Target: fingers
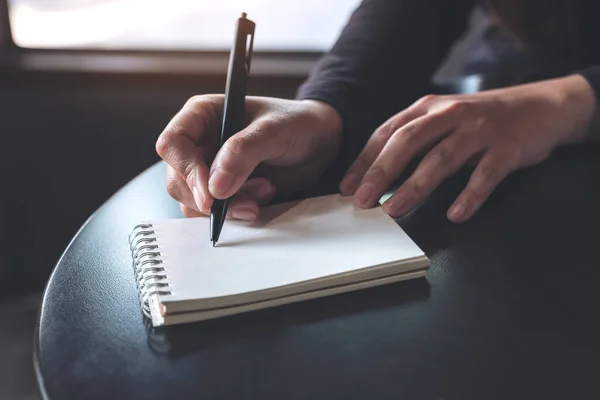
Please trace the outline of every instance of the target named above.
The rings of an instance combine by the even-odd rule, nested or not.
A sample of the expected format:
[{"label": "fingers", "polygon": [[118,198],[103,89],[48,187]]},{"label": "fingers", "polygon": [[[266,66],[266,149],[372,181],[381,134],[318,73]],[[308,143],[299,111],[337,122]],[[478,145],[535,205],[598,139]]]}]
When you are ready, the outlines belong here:
[{"label": "fingers", "polygon": [[476,154],[482,151],[484,147],[479,136],[468,132],[461,132],[457,131],[442,141],[430,151],[426,155],[413,173],[383,205],[384,210],[393,217],[398,217],[404,215],[431,194],[440,183],[463,166]]},{"label": "fingers", "polygon": [[399,135],[406,137],[410,136],[414,133],[417,126],[413,124],[405,127],[408,123],[424,114],[420,109],[410,108],[395,115],[389,119],[377,129],[369,139],[363,150],[351,166],[340,184],[340,193],[345,196],[353,194],[360,183],[362,178],[384,148],[391,136],[404,126],[405,128]]},{"label": "fingers", "polygon": [[211,166],[209,185],[209,189],[212,196],[220,199],[229,197],[236,193],[260,163],[266,160],[279,158],[288,151],[292,144],[293,137],[289,135],[281,135],[277,128],[277,120],[257,120],[241,131],[230,138],[218,152]]},{"label": "fingers", "polygon": [[205,214],[201,213],[196,210],[192,208],[190,208],[183,204],[180,204],[180,208],[183,215],[187,218],[193,218],[205,216]]},{"label": "fingers", "polygon": [[260,212],[260,207],[269,203],[273,198],[276,191],[274,185],[266,179],[262,178],[248,180],[241,188],[231,199],[228,206],[227,218],[246,220],[252,221],[258,217]]},{"label": "fingers", "polygon": [[452,206],[448,210],[447,217],[454,222],[464,222],[473,216],[481,207],[493,191],[509,173],[516,169],[515,157],[512,152],[495,150],[485,154],[473,172],[467,185],[458,197]]},{"label": "fingers", "polygon": [[274,197],[276,193],[277,189],[273,183],[267,179],[261,177],[257,177],[246,181],[240,190],[240,193],[244,194],[251,198],[261,207],[266,205],[270,203]]},{"label": "fingers", "polygon": [[[198,144],[207,136],[212,136],[216,134],[215,125],[218,121],[217,115],[221,107],[221,99],[215,96],[204,96],[191,98],[181,110],[169,123],[159,137],[156,144],[156,150],[158,154],[173,170],[177,175],[183,179],[193,196],[197,209],[205,209],[209,207],[212,201],[208,187],[208,167],[202,154],[206,152],[206,148],[199,149]],[[174,184],[177,189],[179,184]]]},{"label": "fingers", "polygon": [[391,136],[377,157],[362,178],[359,186],[355,193],[355,204],[360,207],[367,208],[374,206],[390,185],[419,151],[433,142],[438,140],[454,127],[452,116],[447,114],[434,114],[420,117],[410,122],[399,129]]},{"label": "fingers", "polygon": [[[263,178],[256,178],[245,182],[241,189],[229,200],[228,206],[227,219],[255,220],[260,215],[260,207],[265,205],[271,202],[276,192],[275,186],[269,181]],[[168,180],[168,187],[170,195],[175,199],[180,202],[180,207],[184,216],[189,217],[197,217],[209,215],[211,209],[200,210],[194,202],[192,194],[183,180],[176,173],[170,172]]]},{"label": "fingers", "polygon": [[212,205],[212,201],[207,204],[203,202],[197,202],[192,192],[183,178],[169,165],[167,165],[167,191],[171,197],[189,209],[207,214],[210,207]]}]

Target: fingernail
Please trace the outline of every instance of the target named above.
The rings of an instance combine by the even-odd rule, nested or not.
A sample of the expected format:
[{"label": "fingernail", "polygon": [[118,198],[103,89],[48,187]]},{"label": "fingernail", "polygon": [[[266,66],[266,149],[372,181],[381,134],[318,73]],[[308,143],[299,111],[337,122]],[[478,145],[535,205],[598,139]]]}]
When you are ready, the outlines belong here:
[{"label": "fingernail", "polygon": [[405,213],[404,208],[407,202],[405,196],[403,195],[396,195],[392,197],[386,202],[389,211],[392,215],[397,216],[403,215]]},{"label": "fingernail", "polygon": [[198,210],[202,210],[203,208],[203,201],[204,199],[199,189],[195,186],[192,189],[194,199]]},{"label": "fingernail", "polygon": [[257,214],[252,210],[247,208],[242,208],[238,209],[234,209],[231,214],[233,218],[244,220],[250,220],[248,221],[254,220],[257,218]]},{"label": "fingernail", "polygon": [[212,194],[218,196],[225,195],[229,190],[233,184],[235,177],[231,172],[227,171],[220,167],[217,167],[214,171],[209,180],[209,189]]},{"label": "fingernail", "polygon": [[355,195],[356,197],[357,202],[361,205],[365,206],[369,201],[372,195],[373,191],[373,190],[370,184],[362,184],[364,185],[360,186]]},{"label": "fingernail", "polygon": [[340,185],[340,188],[343,194],[350,194],[355,188],[358,183],[359,179],[358,175],[355,173],[350,173],[343,179]]},{"label": "fingernail", "polygon": [[461,201],[452,207],[449,212],[451,219],[456,220],[461,220],[464,216],[466,214],[467,208],[467,204],[465,201]]}]

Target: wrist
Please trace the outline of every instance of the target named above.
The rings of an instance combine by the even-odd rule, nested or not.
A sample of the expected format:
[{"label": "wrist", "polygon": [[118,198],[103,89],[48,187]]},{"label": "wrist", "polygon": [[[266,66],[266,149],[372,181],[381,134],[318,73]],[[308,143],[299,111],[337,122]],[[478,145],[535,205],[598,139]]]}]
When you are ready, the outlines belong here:
[{"label": "wrist", "polygon": [[322,101],[306,99],[308,100],[301,100],[301,102],[306,108],[306,112],[310,114],[318,128],[319,135],[326,143],[334,145],[335,148],[339,147],[341,140],[343,125],[341,116],[334,107]]},{"label": "wrist", "polygon": [[593,139],[597,130],[598,124],[598,111],[596,99],[593,89],[587,80],[582,75],[571,75],[566,77],[553,80],[556,84],[549,87],[550,91],[556,96],[558,100],[557,104],[560,110],[559,115],[563,115],[565,120],[569,122],[562,142],[566,144],[581,142],[585,142]]}]

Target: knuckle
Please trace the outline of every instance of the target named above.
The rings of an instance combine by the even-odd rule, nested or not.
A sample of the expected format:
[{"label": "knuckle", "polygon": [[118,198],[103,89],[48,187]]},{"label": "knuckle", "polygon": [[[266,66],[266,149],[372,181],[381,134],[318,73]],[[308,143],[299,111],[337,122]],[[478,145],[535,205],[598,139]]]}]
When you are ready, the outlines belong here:
[{"label": "knuckle", "polygon": [[365,175],[365,176],[364,180],[370,182],[375,182],[382,181],[386,179],[388,175],[386,171],[382,168],[378,166],[373,166],[375,167],[370,168]]},{"label": "knuckle", "polygon": [[463,100],[456,100],[454,101],[453,101],[447,106],[445,110],[447,113],[456,114],[463,114],[467,112],[470,108],[471,104]]},{"label": "knuckle", "polygon": [[375,131],[371,137],[372,144],[378,147],[383,147],[387,142],[393,134],[393,126],[390,124],[386,124],[380,128]]},{"label": "knuckle", "polygon": [[274,143],[278,143],[285,137],[290,135],[282,135],[283,130],[281,129],[282,123],[277,117],[271,117],[254,121],[252,124],[245,129],[243,136],[240,137],[244,146],[248,147],[252,144],[256,143],[259,141],[264,142],[265,146],[268,142],[272,145]]},{"label": "knuckle", "polygon": [[411,181],[409,187],[414,194],[416,195],[420,195],[423,190],[423,184],[422,184],[419,182],[415,181]]},{"label": "knuckle", "polygon": [[438,101],[438,99],[442,96],[437,95],[429,94],[420,98],[415,104],[415,106],[428,106]]},{"label": "knuckle", "polygon": [[489,164],[482,167],[480,172],[483,179],[487,181],[495,181],[498,177],[499,175],[497,167],[494,165]]},{"label": "knuckle", "polygon": [[217,110],[218,109],[216,101],[212,96],[204,95],[196,95],[187,100],[183,108],[191,117],[194,121],[199,121],[205,125],[208,126],[215,124],[218,119]]},{"label": "knuckle", "polygon": [[263,133],[269,134],[267,133],[273,133],[278,132],[278,128],[286,121],[283,121],[281,116],[274,115],[270,115],[267,117],[261,118],[256,120],[254,124],[253,124],[255,129],[251,130],[256,134]]},{"label": "knuckle", "polygon": [[183,166],[183,173],[184,179],[189,188],[190,188],[194,187],[195,169],[193,163],[189,163]]},{"label": "knuckle", "polygon": [[351,172],[359,174],[364,172],[366,170],[367,164],[361,157],[359,157],[350,165],[349,170]]},{"label": "knuckle", "polygon": [[168,183],[167,186],[167,191],[170,197],[175,200],[180,200],[179,191],[178,185],[172,183]]},{"label": "knuckle", "polygon": [[515,140],[514,146],[512,146],[513,148],[511,152],[512,157],[511,157],[514,163],[521,163],[521,162],[524,157],[524,153],[523,149],[518,142],[518,141]]},{"label": "knuckle", "polygon": [[428,158],[435,162],[439,164],[446,165],[451,165],[454,159],[454,152],[447,147],[443,146],[439,146],[434,149],[429,153]]},{"label": "knuckle", "polygon": [[417,131],[415,124],[409,124],[399,129],[394,133],[390,139],[400,144],[408,144],[412,143],[415,139]]},{"label": "knuckle", "polygon": [[210,103],[209,99],[204,95],[195,95],[191,97],[186,101],[185,106],[189,106],[192,108],[201,108],[206,105]]},{"label": "knuckle", "polygon": [[484,201],[486,196],[483,194],[481,189],[477,188],[472,188],[465,192],[466,197],[470,203],[476,204],[480,204]]},{"label": "knuckle", "polygon": [[177,198],[179,194],[179,186],[177,182],[173,179],[167,179],[167,183],[166,188],[167,192],[172,198],[177,199]]},{"label": "knuckle", "polygon": [[393,136],[396,131],[402,127],[403,122],[402,113],[398,113],[391,118],[378,128],[372,136],[377,139],[385,142],[386,141]]},{"label": "knuckle", "polygon": [[234,135],[232,138],[225,142],[224,146],[223,146],[226,151],[237,157],[242,156],[253,149],[258,149],[262,146],[272,146],[278,138],[278,121],[270,118],[256,121],[250,126],[245,129],[242,133]]},{"label": "knuckle", "polygon": [[483,114],[478,117],[473,119],[472,122],[471,129],[468,131],[473,135],[476,133],[487,136],[491,134],[495,131],[495,122],[487,114]]},{"label": "knuckle", "polygon": [[241,136],[236,136],[227,141],[224,146],[225,150],[235,156],[240,156],[244,154],[247,150],[251,143],[252,135],[239,135]]},{"label": "knuckle", "polygon": [[507,138],[508,142],[506,146],[500,151],[497,157],[502,160],[510,167],[515,167],[521,164],[524,157],[524,153],[522,148],[520,144],[516,138],[515,139]]},{"label": "knuckle", "polygon": [[157,140],[155,145],[155,149],[157,153],[160,157],[164,159],[166,156],[169,150],[170,146],[170,140],[168,136],[163,133],[164,134],[161,134]]},{"label": "knuckle", "polygon": [[172,178],[168,178],[166,188],[167,192],[173,199],[177,200],[181,200],[181,195],[183,188],[181,188],[181,182],[176,179]]},{"label": "knuckle", "polygon": [[419,182],[413,178],[411,178],[404,183],[403,188],[408,197],[413,198],[418,198],[423,191],[423,187],[424,187],[423,183]]}]

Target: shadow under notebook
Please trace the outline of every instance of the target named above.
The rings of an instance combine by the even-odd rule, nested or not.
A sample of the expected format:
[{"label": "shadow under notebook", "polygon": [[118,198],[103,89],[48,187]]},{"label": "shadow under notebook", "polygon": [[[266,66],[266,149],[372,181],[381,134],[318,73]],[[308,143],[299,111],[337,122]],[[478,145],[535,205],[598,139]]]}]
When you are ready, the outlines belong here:
[{"label": "shadow under notebook", "polygon": [[403,307],[426,300],[430,294],[430,285],[426,278],[421,278],[382,286],[284,305],[276,307],[181,325],[154,327],[148,319],[144,319],[148,338],[148,345],[153,352],[161,356],[176,358],[189,355],[224,342],[236,340],[240,338],[255,338],[263,340],[265,336],[273,336],[294,327],[344,317]]}]

